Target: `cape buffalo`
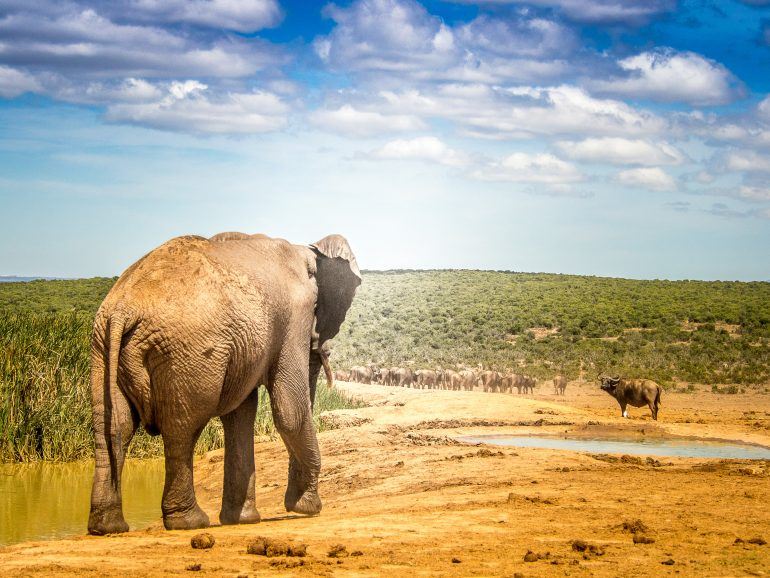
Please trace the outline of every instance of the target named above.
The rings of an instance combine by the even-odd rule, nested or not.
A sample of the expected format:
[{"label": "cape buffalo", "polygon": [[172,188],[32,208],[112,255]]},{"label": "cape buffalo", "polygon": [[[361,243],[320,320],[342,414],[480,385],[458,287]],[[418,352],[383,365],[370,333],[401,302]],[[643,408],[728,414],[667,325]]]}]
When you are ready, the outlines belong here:
[{"label": "cape buffalo", "polygon": [[653,381],[645,379],[622,379],[619,377],[601,377],[601,389],[614,397],[619,403],[623,417],[628,417],[627,406],[642,407],[646,405],[650,408],[653,419],[657,420],[658,411],[661,401],[661,387]]}]

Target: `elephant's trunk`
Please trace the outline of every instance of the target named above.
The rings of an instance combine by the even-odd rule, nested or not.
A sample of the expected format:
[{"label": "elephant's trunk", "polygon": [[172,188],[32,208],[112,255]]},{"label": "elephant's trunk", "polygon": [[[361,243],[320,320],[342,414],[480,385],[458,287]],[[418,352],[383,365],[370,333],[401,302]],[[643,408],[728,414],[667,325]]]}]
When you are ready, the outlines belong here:
[{"label": "elephant's trunk", "polygon": [[316,349],[310,351],[309,368],[309,389],[311,404],[314,407],[315,396],[318,377],[322,364],[321,357]]},{"label": "elephant's trunk", "polygon": [[328,353],[321,351],[320,356],[321,361],[325,374],[327,382],[327,387],[332,388],[334,384],[333,377],[333,373],[329,363],[329,357]]}]

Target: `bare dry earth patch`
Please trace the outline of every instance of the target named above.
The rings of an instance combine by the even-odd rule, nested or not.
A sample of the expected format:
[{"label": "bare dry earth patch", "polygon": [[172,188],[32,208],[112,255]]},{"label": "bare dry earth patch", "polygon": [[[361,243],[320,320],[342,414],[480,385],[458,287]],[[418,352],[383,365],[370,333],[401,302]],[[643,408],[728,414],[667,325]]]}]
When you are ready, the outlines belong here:
[{"label": "bare dry earth patch", "polygon": [[[765,394],[719,395],[708,393],[664,395],[660,423],[651,422],[647,411],[631,409],[632,420],[621,420],[616,403],[592,385],[571,383],[564,399],[545,391],[533,396],[471,392],[421,391],[372,385],[340,384],[342,388],[369,401],[370,407],[334,412],[320,438],[323,460],[321,487],[324,510],[318,518],[288,516],[282,507],[287,463],[285,450],[279,440],[261,439],[256,447],[258,504],[263,520],[259,525],[210,527],[216,545],[204,551],[190,548],[191,532],[165,532],[160,524],[112,538],[79,537],[67,540],[20,544],[0,549],[0,575],[205,575],[440,576],[659,576],[760,575],[770,567],[770,529],[770,462],[671,458],[653,460],[539,449],[468,446],[455,441],[461,435],[498,432],[521,433],[645,430],[647,435],[677,435],[739,440],[770,445],[770,396]],[[202,505],[215,521],[221,496],[222,452],[217,450],[196,461],[196,488]],[[308,547],[304,557],[249,555],[247,545],[258,537]]]}]

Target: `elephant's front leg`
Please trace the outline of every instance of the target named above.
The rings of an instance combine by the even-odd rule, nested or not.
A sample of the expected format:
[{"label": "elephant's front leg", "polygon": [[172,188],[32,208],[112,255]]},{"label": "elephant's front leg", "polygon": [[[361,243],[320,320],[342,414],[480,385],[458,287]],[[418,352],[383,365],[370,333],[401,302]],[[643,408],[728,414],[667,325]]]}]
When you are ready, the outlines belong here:
[{"label": "elephant's front leg", "polygon": [[220,514],[221,524],[255,523],[261,521],[255,503],[254,423],[258,404],[258,389],[255,389],[235,410],[220,417],[224,427],[225,442],[224,483],[222,508]]},{"label": "elephant's front leg", "polygon": [[307,417],[303,419],[303,424],[296,434],[294,433],[287,434],[281,430],[281,435],[290,453],[288,482],[284,500],[285,510],[307,515],[316,515],[320,513],[322,505],[318,491],[318,480],[320,472],[320,453],[316,436],[315,427],[312,420],[312,415],[308,410]]},{"label": "elephant's front leg", "polygon": [[318,492],[318,479],[320,471],[320,453],[312,414],[307,365],[295,367],[282,367],[277,371],[270,389],[271,404],[275,426],[282,438],[290,455],[288,483],[284,502],[286,510],[307,515],[315,515],[321,512],[322,505]]}]

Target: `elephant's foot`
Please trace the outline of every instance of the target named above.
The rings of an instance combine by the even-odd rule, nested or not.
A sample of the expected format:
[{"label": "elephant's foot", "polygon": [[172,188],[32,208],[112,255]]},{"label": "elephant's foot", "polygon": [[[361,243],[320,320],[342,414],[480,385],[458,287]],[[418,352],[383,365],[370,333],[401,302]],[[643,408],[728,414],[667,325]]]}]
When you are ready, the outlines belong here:
[{"label": "elephant's foot", "polygon": [[129,528],[125,520],[121,509],[117,507],[113,507],[105,510],[91,510],[88,523],[88,533],[94,535],[102,535],[128,532]]},{"label": "elephant's foot", "polygon": [[252,524],[259,523],[261,519],[260,515],[253,503],[248,502],[243,505],[239,512],[237,508],[231,508],[223,506],[219,518],[222,525],[244,524]]},{"label": "elephant's foot", "polygon": [[208,515],[196,504],[190,509],[185,511],[173,512],[168,514],[164,514],[163,518],[164,526],[167,530],[184,530],[204,528],[210,526],[210,521]]},{"label": "elephant's foot", "polygon": [[322,503],[316,491],[305,491],[299,499],[292,503],[289,500],[288,491],[285,501],[285,507],[287,511],[294,512],[299,514],[311,516],[318,515],[322,508]]}]

